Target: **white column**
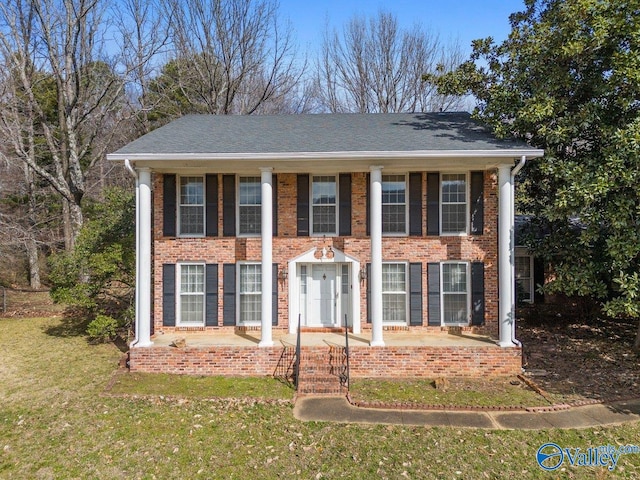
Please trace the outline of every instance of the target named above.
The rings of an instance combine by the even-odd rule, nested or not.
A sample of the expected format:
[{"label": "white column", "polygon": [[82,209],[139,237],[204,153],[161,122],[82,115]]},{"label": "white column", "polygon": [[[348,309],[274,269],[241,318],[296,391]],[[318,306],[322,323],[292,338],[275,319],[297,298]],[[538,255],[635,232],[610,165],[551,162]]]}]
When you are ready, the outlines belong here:
[{"label": "white column", "polygon": [[370,206],[370,230],[371,252],[371,268],[370,275],[371,289],[370,287],[371,297],[369,300],[371,310],[372,334],[371,346],[384,346],[382,318],[382,204],[382,166],[371,166]]},{"label": "white column", "polygon": [[261,283],[262,287],[261,298],[261,340],[259,344],[260,347],[269,347],[274,345],[272,338],[272,235],[273,231],[272,224],[273,220],[272,183],[272,168],[261,168],[261,256],[262,260],[261,267]]},{"label": "white column", "polygon": [[136,309],[137,323],[139,330],[137,347],[147,347],[152,345],[150,337],[152,319],[151,314],[151,234],[152,230],[151,219],[151,174],[149,168],[139,168],[138,172],[137,189],[137,214],[138,226],[137,231],[138,235],[137,248],[137,275]]},{"label": "white column", "polygon": [[513,203],[511,180],[511,165],[500,165],[499,170],[499,217],[498,240],[499,247],[498,251],[499,277],[499,346],[504,347],[513,347],[513,329],[515,324],[513,300],[514,296],[513,292],[514,286],[512,276],[512,247]]}]

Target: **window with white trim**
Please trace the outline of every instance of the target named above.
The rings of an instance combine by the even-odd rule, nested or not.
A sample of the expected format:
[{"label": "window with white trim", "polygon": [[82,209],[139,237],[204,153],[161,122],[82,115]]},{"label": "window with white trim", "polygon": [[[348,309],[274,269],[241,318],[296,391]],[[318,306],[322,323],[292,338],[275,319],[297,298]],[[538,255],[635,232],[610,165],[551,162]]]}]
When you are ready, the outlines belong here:
[{"label": "window with white trim", "polygon": [[467,325],[469,322],[469,303],[470,298],[469,291],[469,264],[465,262],[447,262],[441,264],[441,277],[442,287],[441,291],[442,299],[442,312],[444,325],[458,325],[462,324]]},{"label": "window with white trim", "polygon": [[178,300],[178,325],[187,326],[192,325],[199,326],[204,324],[205,287],[205,264],[178,264],[179,271]]},{"label": "window with white trim", "polygon": [[441,224],[440,229],[441,235],[459,235],[467,233],[468,216],[467,189],[467,174],[441,174]]},{"label": "window with white trim", "polygon": [[533,257],[525,252],[527,250],[516,248],[515,263],[516,294],[518,301],[531,303],[534,299],[534,294],[533,289],[534,285],[533,272]]},{"label": "window with white trim", "polygon": [[406,324],[407,320],[407,267],[405,263],[382,263],[382,286],[383,322],[388,323],[399,323]]},{"label": "window with white trim", "polygon": [[200,176],[180,176],[179,200],[179,235],[204,235],[205,216],[204,201],[204,177]]},{"label": "window with white trim", "polygon": [[406,175],[382,175],[382,232],[385,234],[407,234],[407,209],[406,194],[407,186]]},{"label": "window with white trim", "polygon": [[239,177],[238,186],[238,235],[260,235],[261,231],[261,177]]},{"label": "window with white trim", "polygon": [[261,281],[261,264],[239,264],[239,320],[240,324],[253,324],[261,322],[261,292],[262,288]]},{"label": "window with white trim", "polygon": [[311,195],[311,220],[312,234],[337,235],[337,188],[335,176],[312,176]]}]

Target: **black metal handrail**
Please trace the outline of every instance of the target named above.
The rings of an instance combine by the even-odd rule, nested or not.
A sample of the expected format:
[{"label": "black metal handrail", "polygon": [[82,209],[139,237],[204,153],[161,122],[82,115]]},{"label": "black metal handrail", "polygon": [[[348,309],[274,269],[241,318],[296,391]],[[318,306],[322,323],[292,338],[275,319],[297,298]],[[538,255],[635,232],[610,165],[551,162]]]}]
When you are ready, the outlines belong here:
[{"label": "black metal handrail", "polygon": [[297,331],[296,350],[294,371],[295,377],[295,385],[297,390],[299,383],[300,363],[301,355],[301,314],[299,314],[298,321]]},{"label": "black metal handrail", "polygon": [[345,345],[346,367],[346,387],[348,392],[350,388],[350,373],[349,356],[350,358],[349,349],[349,339],[348,318],[346,313],[345,316]]}]

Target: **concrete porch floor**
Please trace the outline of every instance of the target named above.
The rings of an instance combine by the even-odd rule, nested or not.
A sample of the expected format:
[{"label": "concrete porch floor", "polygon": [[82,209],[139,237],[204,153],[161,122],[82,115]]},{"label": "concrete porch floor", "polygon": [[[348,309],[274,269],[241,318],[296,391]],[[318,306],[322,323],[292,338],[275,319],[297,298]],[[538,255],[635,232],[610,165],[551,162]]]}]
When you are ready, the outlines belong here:
[{"label": "concrete porch floor", "polygon": [[[491,347],[497,345],[496,341],[486,336],[470,334],[429,334],[413,332],[385,332],[383,338],[386,346],[418,346],[441,347],[463,346],[472,347]],[[153,346],[168,346],[178,339],[185,339],[187,347],[234,346],[257,347],[260,341],[260,331],[254,331],[238,333],[217,333],[183,332],[160,334],[152,337]],[[344,334],[327,332],[320,333],[312,332],[302,332],[301,337],[301,346],[320,346],[330,344],[344,346],[345,342]],[[275,346],[296,346],[296,334],[273,331],[273,339]],[[371,332],[367,331],[359,334],[349,333],[349,347],[369,346],[371,339]]]}]

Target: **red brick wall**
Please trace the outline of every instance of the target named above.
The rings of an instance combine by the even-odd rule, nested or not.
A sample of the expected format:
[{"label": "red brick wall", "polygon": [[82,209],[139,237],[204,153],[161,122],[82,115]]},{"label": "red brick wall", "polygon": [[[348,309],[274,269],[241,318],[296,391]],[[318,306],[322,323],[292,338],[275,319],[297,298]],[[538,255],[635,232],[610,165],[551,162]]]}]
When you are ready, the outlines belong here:
[{"label": "red brick wall", "polygon": [[[485,263],[485,326],[472,328],[474,332],[498,336],[498,305],[497,226],[497,181],[495,172],[486,172],[484,180],[484,232],[482,236],[439,237],[426,235],[426,173],[422,177],[423,205],[422,220],[424,237],[384,237],[382,250],[384,261],[422,262],[423,266],[423,318],[426,325],[427,313],[426,293],[427,289],[426,263],[448,260],[481,261]],[[163,204],[162,175],[154,175],[154,227],[153,260],[155,265],[153,283],[153,317],[155,332],[177,330],[181,328],[162,327],[162,264],[186,261],[197,261],[222,264],[245,260],[260,261],[261,238],[244,238],[222,237],[222,214],[218,221],[219,238],[166,238],[162,234]],[[273,261],[284,267],[289,260],[315,247],[332,246],[359,260],[363,265],[370,261],[370,242],[366,234],[366,173],[352,173],[352,237],[297,237],[296,198],[296,174],[277,173],[278,215],[278,236],[273,239]],[[288,282],[279,282],[279,328],[288,328]],[[219,267],[219,302],[218,311],[219,327],[222,327],[223,269]],[[366,329],[366,288],[361,284],[361,326]],[[219,212],[222,212],[222,176],[218,183]],[[217,327],[204,327],[200,330],[213,329]]]},{"label": "red brick wall", "polygon": [[[359,346],[350,348],[350,371],[353,378],[418,377],[432,378],[441,376],[454,377],[497,376],[515,375],[521,373],[521,348],[502,348],[495,346],[478,347],[460,346],[436,347],[432,346],[378,347]],[[145,348],[133,348],[130,352],[130,371],[198,375],[253,376],[273,375],[282,351],[282,347],[272,347],[268,348],[224,346],[174,348],[166,346]],[[306,351],[315,349],[319,352],[326,352],[326,347],[304,347]]]}]

